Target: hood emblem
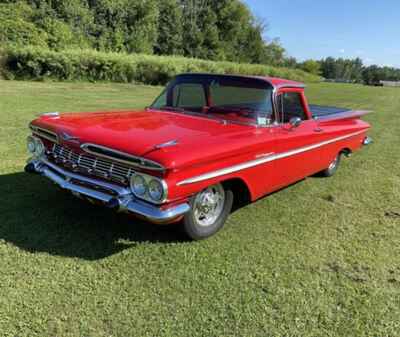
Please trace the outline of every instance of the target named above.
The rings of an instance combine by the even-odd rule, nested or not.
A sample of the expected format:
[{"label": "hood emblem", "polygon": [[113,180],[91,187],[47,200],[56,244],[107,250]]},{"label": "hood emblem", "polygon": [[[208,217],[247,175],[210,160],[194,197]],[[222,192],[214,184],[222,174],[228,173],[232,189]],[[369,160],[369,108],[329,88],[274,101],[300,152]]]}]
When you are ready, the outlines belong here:
[{"label": "hood emblem", "polygon": [[158,144],[153,147],[156,149],[160,149],[164,148],[178,145],[178,141],[176,140],[172,140],[167,142],[159,144]]},{"label": "hood emblem", "polygon": [[60,135],[61,139],[65,141],[74,141],[79,142],[79,137],[74,136],[67,134],[69,133],[63,132]]}]

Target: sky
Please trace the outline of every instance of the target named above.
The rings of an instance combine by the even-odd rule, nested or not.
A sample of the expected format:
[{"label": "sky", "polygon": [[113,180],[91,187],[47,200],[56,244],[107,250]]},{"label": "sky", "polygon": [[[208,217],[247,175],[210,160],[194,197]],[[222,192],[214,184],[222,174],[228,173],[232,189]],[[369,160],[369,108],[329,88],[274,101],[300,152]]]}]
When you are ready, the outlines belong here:
[{"label": "sky", "polygon": [[400,68],[400,0],[292,0],[243,0],[250,8],[256,17],[266,20],[269,26],[266,35],[267,40],[278,37],[290,56],[294,56],[299,60],[324,58],[328,56],[350,58],[360,57],[366,65],[375,64],[392,66]]}]

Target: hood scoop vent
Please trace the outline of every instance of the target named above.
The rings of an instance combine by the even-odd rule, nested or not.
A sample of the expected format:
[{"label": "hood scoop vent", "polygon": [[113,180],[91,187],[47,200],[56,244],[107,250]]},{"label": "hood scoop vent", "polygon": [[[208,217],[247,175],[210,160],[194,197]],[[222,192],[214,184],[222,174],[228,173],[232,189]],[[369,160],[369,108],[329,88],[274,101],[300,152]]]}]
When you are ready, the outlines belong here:
[{"label": "hood scoop vent", "polygon": [[166,169],[162,165],[156,162],[140,157],[119,151],[95,144],[86,143],[81,145],[81,148],[88,153],[96,156],[105,158],[136,167],[149,170],[163,171]]},{"label": "hood scoop vent", "polygon": [[58,143],[58,135],[55,133],[46,129],[32,125],[30,125],[30,128],[34,134],[38,136],[46,139],[54,143]]}]

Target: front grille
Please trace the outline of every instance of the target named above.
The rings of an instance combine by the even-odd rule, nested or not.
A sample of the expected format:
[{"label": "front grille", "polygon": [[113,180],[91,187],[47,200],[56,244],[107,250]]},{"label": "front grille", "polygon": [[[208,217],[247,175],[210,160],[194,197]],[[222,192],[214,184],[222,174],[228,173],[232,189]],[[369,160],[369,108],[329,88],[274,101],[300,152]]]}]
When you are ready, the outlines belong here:
[{"label": "front grille", "polygon": [[130,178],[134,172],[130,167],[114,161],[85,154],[79,154],[68,148],[54,143],[50,157],[57,164],[77,172],[81,172],[86,174],[100,177],[112,181],[124,184],[128,183]]}]

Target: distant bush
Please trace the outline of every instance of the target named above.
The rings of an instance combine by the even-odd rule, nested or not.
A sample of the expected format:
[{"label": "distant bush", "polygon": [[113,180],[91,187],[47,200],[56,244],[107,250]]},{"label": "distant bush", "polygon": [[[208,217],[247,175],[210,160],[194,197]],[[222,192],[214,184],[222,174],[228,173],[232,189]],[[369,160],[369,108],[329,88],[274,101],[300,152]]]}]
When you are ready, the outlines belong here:
[{"label": "distant bush", "polygon": [[321,78],[297,69],[282,68],[263,65],[243,64],[228,62],[216,62],[182,57],[166,56],[158,56],[139,54],[108,53],[91,50],[79,50],[53,51],[38,47],[13,47],[5,50],[4,64],[5,72],[8,78],[38,80],[53,79],[53,80],[126,82],[127,83],[137,82],[155,85],[162,85],[166,83],[177,74],[187,72],[197,72],[231,74],[276,76],[306,82],[317,82]]}]

